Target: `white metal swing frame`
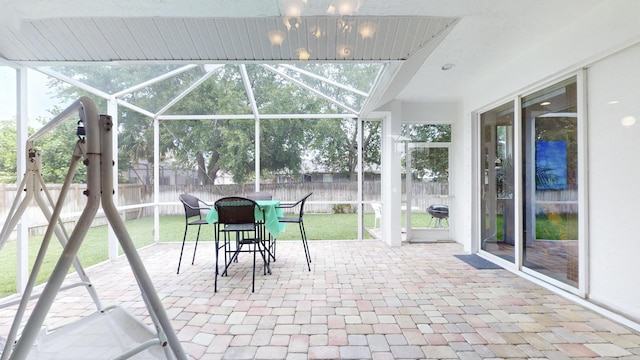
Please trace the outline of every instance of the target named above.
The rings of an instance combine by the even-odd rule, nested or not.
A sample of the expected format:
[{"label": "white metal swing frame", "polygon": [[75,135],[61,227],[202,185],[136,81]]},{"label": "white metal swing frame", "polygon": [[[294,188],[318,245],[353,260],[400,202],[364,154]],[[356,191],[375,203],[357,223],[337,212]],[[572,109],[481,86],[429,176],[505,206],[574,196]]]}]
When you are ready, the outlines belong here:
[{"label": "white metal swing frame", "polygon": [[[4,348],[0,352],[0,360],[36,358],[58,359],[63,353],[66,359],[73,355],[79,359],[101,357],[112,359],[145,358],[188,359],[172,327],[168,317],[139,255],[113,202],[114,187],[113,180],[113,124],[109,115],[98,115],[96,104],[88,97],[81,97],[37,132],[27,139],[27,171],[18,189],[18,193],[0,235],[0,250],[14,229],[30,202],[35,199],[49,223],[26,287],[20,300],[0,304],[0,308],[20,303]],[[127,258],[156,332],[118,307],[103,307],[94,288],[77,257],[77,253],[98,210],[100,203],[109,223],[112,227]],[[40,153],[34,147],[35,141],[78,111],[80,117],[79,128],[84,128],[85,134],[78,134],[79,139],[73,152],[72,160],[57,202],[53,201],[42,178]],[[96,313],[50,332],[41,331],[45,319],[59,290],[85,285],[97,308]],[[62,205],[78,163],[83,158],[87,167],[86,194],[88,201],[70,236],[62,225],[60,216]],[[41,294],[31,295],[53,232],[57,236],[64,249]],[[72,264],[80,278],[81,282],[63,286],[63,282]],[[18,334],[29,301],[38,298],[37,302],[18,338]],[[53,351],[48,350],[47,346],[54,347]]]}]

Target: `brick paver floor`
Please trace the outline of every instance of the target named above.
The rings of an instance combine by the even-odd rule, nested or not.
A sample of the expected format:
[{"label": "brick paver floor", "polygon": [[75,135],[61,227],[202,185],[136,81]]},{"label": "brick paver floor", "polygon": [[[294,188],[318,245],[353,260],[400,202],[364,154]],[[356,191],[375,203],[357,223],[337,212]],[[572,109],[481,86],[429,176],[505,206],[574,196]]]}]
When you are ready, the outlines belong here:
[{"label": "brick paver floor", "polygon": [[[301,241],[280,241],[271,275],[257,274],[255,293],[251,293],[251,277],[249,256],[243,256],[237,264],[233,264],[228,277],[219,278],[219,292],[214,294],[213,244],[200,243],[195,265],[184,262],[180,274],[175,274],[180,245],[176,243],[154,245],[140,251],[183,347],[193,359],[566,359],[640,359],[640,334],[505,270],[477,270],[453,256],[463,253],[462,246],[456,243],[412,244],[392,248],[377,240],[363,241],[311,241],[312,271],[307,270]],[[127,262],[123,259],[113,263],[105,263],[86,269],[105,305],[118,304],[140,319],[149,322],[143,303]],[[84,288],[77,288],[60,294],[45,323],[51,329],[96,311]],[[15,308],[0,310],[0,335],[7,336]],[[185,259],[190,259],[190,246]]]}]

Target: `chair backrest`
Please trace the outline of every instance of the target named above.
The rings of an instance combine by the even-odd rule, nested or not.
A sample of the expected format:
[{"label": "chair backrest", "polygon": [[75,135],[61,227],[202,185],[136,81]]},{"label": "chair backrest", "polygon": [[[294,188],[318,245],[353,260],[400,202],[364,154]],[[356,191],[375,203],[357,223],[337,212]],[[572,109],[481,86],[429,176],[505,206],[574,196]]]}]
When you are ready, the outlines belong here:
[{"label": "chair backrest", "polygon": [[371,205],[372,210],[373,208],[373,212],[374,212],[376,217],[380,217],[382,213],[382,204],[378,202],[372,202]]},{"label": "chair backrest", "polygon": [[272,194],[268,192],[253,192],[246,195],[246,198],[253,200],[272,200]]},{"label": "chair backrest", "polygon": [[201,213],[201,209],[202,209],[200,205],[201,201],[196,197],[192,195],[188,194],[179,194],[179,199],[183,204],[185,210],[185,214],[187,219],[197,216],[201,218],[202,214]]},{"label": "chair backrest", "polygon": [[218,222],[224,224],[250,224],[256,222],[255,213],[255,207],[261,208],[254,200],[242,197],[232,196],[222,198],[216,201],[214,205],[218,215]]}]

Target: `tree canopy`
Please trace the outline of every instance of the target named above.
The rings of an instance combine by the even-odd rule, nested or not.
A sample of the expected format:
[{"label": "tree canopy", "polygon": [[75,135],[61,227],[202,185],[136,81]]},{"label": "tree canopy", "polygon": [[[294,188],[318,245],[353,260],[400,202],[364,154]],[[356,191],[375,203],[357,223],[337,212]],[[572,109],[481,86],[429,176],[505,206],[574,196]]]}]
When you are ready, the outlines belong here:
[{"label": "tree canopy", "polygon": [[[237,119],[233,115],[252,113],[252,105],[241,76],[240,65],[227,65],[213,70],[205,66],[198,66],[147,86],[135,87],[140,83],[177,69],[176,65],[134,66],[57,66],[55,71],[109,94],[114,94],[127,89],[134,89],[119,96],[121,100],[154,114],[162,109],[166,115],[219,115],[215,120],[160,120],[160,147],[161,161],[169,161],[176,169],[196,170],[201,184],[213,184],[222,173],[232,175],[235,182],[240,183],[255,179],[255,119]],[[308,119],[272,118],[260,120],[260,178],[268,178],[283,174],[296,177],[303,171],[305,162],[311,161],[329,171],[347,174],[354,178],[357,161],[357,145],[356,122],[344,108],[360,109],[379,69],[378,64],[309,64],[302,65],[303,71],[295,71],[285,65],[275,70],[258,65],[245,65],[258,114],[346,114],[344,119]],[[153,119],[125,106],[118,106],[118,122],[120,171],[142,161],[153,165]],[[379,164],[380,139],[378,122],[366,122],[364,128],[365,162]],[[81,89],[60,80],[52,80],[50,86],[61,99],[70,101],[84,95],[95,97]],[[191,86],[193,90],[167,109],[162,108]],[[96,99],[100,110],[106,112],[106,99]],[[210,76],[196,87],[192,86],[206,76]]]}]

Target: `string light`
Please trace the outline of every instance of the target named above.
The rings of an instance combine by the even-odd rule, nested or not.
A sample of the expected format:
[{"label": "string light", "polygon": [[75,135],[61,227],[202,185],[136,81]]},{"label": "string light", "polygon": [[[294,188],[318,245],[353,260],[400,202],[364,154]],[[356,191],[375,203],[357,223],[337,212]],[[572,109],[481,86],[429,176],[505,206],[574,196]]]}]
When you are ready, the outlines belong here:
[{"label": "string light", "polygon": [[361,36],[363,39],[372,38],[375,34],[377,26],[375,23],[370,22],[366,22],[361,24],[358,26],[358,31]]},{"label": "string light", "polygon": [[337,51],[338,55],[342,58],[346,58],[351,56],[352,52],[352,48],[348,45],[344,44],[337,46]]},{"label": "string light", "polygon": [[310,58],[310,54],[308,50],[304,48],[298,48],[296,51],[298,55],[299,60],[304,61],[309,60]]},{"label": "string light", "polygon": [[284,41],[287,35],[283,32],[278,30],[273,30],[268,32],[268,34],[271,45],[276,45],[281,46]]}]

